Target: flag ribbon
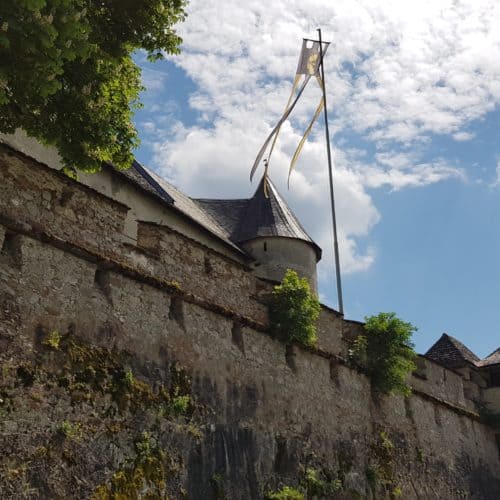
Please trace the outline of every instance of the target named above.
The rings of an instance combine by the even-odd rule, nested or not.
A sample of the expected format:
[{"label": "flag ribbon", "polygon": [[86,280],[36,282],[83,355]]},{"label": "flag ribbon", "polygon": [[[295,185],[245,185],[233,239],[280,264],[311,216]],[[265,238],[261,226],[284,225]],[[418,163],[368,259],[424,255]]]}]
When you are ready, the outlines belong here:
[{"label": "flag ribbon", "polygon": [[[298,158],[307,139],[312,129],[313,125],[318,118],[322,111],[324,106],[324,99],[322,96],[320,102],[318,105],[312,119],[304,133],[300,141],[292,158],[289,169],[288,176],[287,184],[289,188],[290,182],[290,177]],[[317,79],[320,86],[322,89],[322,82],[321,77],[317,74]]]},{"label": "flag ribbon", "polygon": [[[307,46],[310,40],[304,39],[296,73],[291,92],[286,105],[283,115],[266,139],[258,153],[251,170],[250,179],[252,181],[255,173],[270,143],[271,145],[268,156],[264,161],[264,192],[266,197],[268,197],[267,186],[267,180],[270,158],[275,147],[282,124],[286,121],[303,93],[311,77],[315,76],[322,89],[322,81],[319,73],[320,59],[320,46],[318,41],[313,41],[312,46]],[[324,97],[323,95],[314,114],[299,143],[292,158],[289,169],[288,178],[288,185],[291,173],[294,168],[299,156],[315,122],[318,118],[324,107]],[[329,44],[325,43],[326,47],[323,51],[323,58]],[[302,75],[305,78],[299,88],[299,86]],[[297,96],[293,97],[298,87]]]},{"label": "flag ribbon", "polygon": [[253,177],[258,166],[270,142],[273,138],[279,131],[282,125],[286,120],[297,103],[310,79],[310,75],[307,75],[294,100],[291,105],[290,105],[269,135],[263,145],[259,151],[257,156],[254,162],[250,175],[250,180],[253,180]]},{"label": "flag ribbon", "polygon": [[[284,114],[287,110],[290,105],[291,102],[302,76],[301,74],[296,74],[293,84],[291,92],[289,98],[285,107]],[[280,126],[277,131],[275,135],[269,152],[268,159],[267,166],[269,162],[277,140],[281,126]]]}]

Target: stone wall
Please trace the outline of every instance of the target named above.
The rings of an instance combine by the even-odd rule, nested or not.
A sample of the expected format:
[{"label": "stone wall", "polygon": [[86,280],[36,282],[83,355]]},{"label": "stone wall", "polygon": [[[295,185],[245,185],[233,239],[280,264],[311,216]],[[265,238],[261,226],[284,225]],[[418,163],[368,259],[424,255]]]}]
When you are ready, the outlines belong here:
[{"label": "stone wall", "polygon": [[122,238],[128,207],[35,161],[0,144],[0,219],[20,231],[28,233],[38,232],[62,245],[69,243],[77,249],[86,251],[102,263],[103,267],[116,263],[132,272],[137,271],[153,280],[170,284],[196,296],[200,300],[208,299],[214,304],[229,310],[251,322],[262,324],[267,323],[267,313],[259,296],[271,291],[272,285],[251,275],[245,266],[210,248],[194,239],[183,235],[165,225],[139,222],[138,233],[138,246],[132,245]]},{"label": "stone wall", "polygon": [[32,232],[44,232],[63,241],[67,241],[92,251],[101,251],[116,256],[120,256],[121,236],[128,207],[84,186],[51,169],[32,160],[0,144],[0,217],[21,229]]},{"label": "stone wall", "polygon": [[474,385],[477,392],[472,393],[470,398],[466,398],[466,390],[465,385],[466,381],[457,373],[444,367],[425,357],[421,356],[417,359],[417,365],[418,369],[412,378],[411,384],[414,389],[424,392],[434,397],[460,407],[473,411],[477,410],[472,399],[479,399],[479,389],[477,385]]},{"label": "stone wall", "polygon": [[491,410],[500,413],[500,387],[490,387],[484,390],[484,400]]},{"label": "stone wall", "polygon": [[[337,313],[324,307],[319,324],[319,350],[286,346],[268,335],[262,298],[270,289],[266,282],[251,279],[242,267],[165,227],[144,225],[140,247],[133,248],[118,241],[126,208],[37,165],[20,156],[3,151],[0,161],[0,361],[2,368],[0,391],[0,488],[8,498],[106,498],[111,488],[147,489],[154,497],[256,499],[285,485],[297,485],[308,468],[341,481],[342,487],[336,498],[365,498],[397,496],[404,498],[498,498],[500,494],[500,464],[494,432],[482,423],[464,394],[463,380],[456,374],[422,358],[411,382],[415,389],[412,397],[380,397],[372,393],[368,379],[345,361],[348,340],[360,332],[360,323],[344,321]],[[75,192],[63,208],[57,208],[65,188]],[[62,215],[71,208],[75,217]]]}]

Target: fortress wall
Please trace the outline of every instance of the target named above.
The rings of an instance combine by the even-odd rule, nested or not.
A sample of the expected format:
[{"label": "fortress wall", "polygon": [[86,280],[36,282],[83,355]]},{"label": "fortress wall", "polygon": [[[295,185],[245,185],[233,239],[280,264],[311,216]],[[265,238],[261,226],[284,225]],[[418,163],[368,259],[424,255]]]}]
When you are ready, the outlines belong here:
[{"label": "fortress wall", "polygon": [[[110,270],[96,278],[96,264],[27,236],[15,235],[16,245],[9,245],[0,253],[1,360],[23,364],[37,357],[37,332],[59,331],[111,350],[131,352],[133,373],[153,385],[160,381],[172,360],[177,362],[192,375],[194,397],[209,410],[196,440],[187,432],[174,447],[182,472],[180,478],[192,498],[212,498],[211,479],[216,474],[222,477],[227,498],[235,499],[262,498],[263,492],[276,488],[279,482],[295,485],[304,467],[323,468],[342,475],[349,499],[356,493],[371,499],[372,491],[366,470],[379,465],[385,435],[392,443],[386,465],[390,488],[401,488],[403,498],[494,498],[500,494],[500,464],[493,432],[470,416],[436,400],[417,393],[409,398],[373,396],[367,377],[341,362],[296,346],[289,348],[264,333],[245,326],[239,327],[230,316],[190,303],[164,289]],[[39,394],[37,398],[20,384],[9,392],[13,409],[0,420],[0,448],[14,447],[19,455],[33,447],[29,436],[54,434],[63,418],[82,423],[90,440],[97,409],[84,403],[68,405],[60,394],[58,403],[47,404]],[[64,476],[71,477],[77,470],[86,472],[86,483],[78,485],[78,498],[84,498],[121,463],[112,444],[126,437],[98,433],[99,453],[78,453],[79,443],[71,462],[64,464]],[[43,472],[49,478],[58,471],[57,463]],[[137,420],[134,425],[139,429],[146,423]],[[53,386],[50,391],[62,391]]]},{"label": "fortress wall", "polygon": [[[138,225],[138,247],[123,243],[121,238],[127,207],[9,149],[0,146],[0,219],[13,223],[12,230],[21,229],[27,233],[41,233],[53,238],[55,243],[70,243],[77,255],[80,249],[93,250],[87,257],[94,261],[94,280],[106,281],[110,273],[106,271],[115,262],[126,270],[136,272],[170,289],[178,289],[193,296],[195,302],[205,301],[218,307],[229,316],[238,317],[265,328],[267,321],[266,297],[272,290],[272,283],[253,276],[246,267],[167,226],[140,221]],[[474,409],[472,401],[479,392],[473,381],[467,387],[468,399],[464,397],[464,381],[460,375],[423,357],[419,357],[417,376],[412,378],[412,385],[418,390],[463,408]],[[320,350],[347,358],[349,343],[362,332],[362,323],[345,320],[333,310],[323,307],[318,323],[318,346]],[[16,236],[11,236],[12,244],[15,248]]]},{"label": "fortress wall", "polygon": [[[102,266],[102,260],[110,259],[136,270],[145,276],[180,287],[184,291],[264,326],[268,323],[264,297],[272,291],[272,283],[254,277],[246,267],[164,225],[140,221],[138,225],[138,246],[124,244],[121,239],[127,207],[7,148],[0,147],[1,178],[0,216],[28,233],[44,233],[59,242],[70,243],[80,248],[94,251],[94,259],[104,271],[109,264]],[[472,408],[464,396],[464,380],[460,375],[420,356],[418,375],[412,382],[415,388],[457,405]],[[335,311],[323,307],[318,323],[318,346],[321,350],[346,357],[349,343],[362,332],[362,324],[354,321],[345,321]],[[473,380],[467,387],[468,399],[474,399],[479,392]]]},{"label": "fortress wall", "polygon": [[328,352],[345,357],[347,356],[347,344],[344,342],[345,322],[340,314],[335,311],[324,306],[323,306],[320,313],[317,324],[318,346],[321,349]]},{"label": "fortress wall", "polygon": [[[178,228],[183,233],[225,255],[235,258],[234,252],[232,252],[216,238],[208,236],[206,232],[192,224],[176,212],[165,207],[150,195],[146,194],[130,183],[119,177],[110,169],[105,168],[100,172],[92,174],[79,173],[79,182],[104,195],[119,202],[129,208],[125,218],[121,239],[132,244],[136,244],[137,236],[137,220],[148,220]],[[64,167],[58,151],[54,147],[44,145],[35,139],[28,136],[22,129],[17,129],[14,134],[0,134],[0,148],[4,149],[2,143],[7,145],[37,162],[57,171]]]},{"label": "fortress wall", "polygon": [[500,413],[500,387],[491,387],[484,389],[484,400],[492,411]]},{"label": "fortress wall", "polygon": [[124,232],[126,241],[132,245],[137,244],[139,221],[149,221],[157,224],[175,228],[183,234],[205,246],[238,262],[244,262],[244,257],[228,247],[217,238],[190,221],[189,219],[170,207],[163,204],[155,196],[146,193],[116,172],[111,168],[105,168],[100,172],[93,174],[79,174],[79,181],[105,195],[120,202],[129,207]]},{"label": "fortress wall", "polygon": [[[55,171],[0,145],[0,217],[29,232],[41,232],[62,242],[73,244],[90,252],[103,262],[110,259],[147,274],[155,279],[178,283],[184,290],[248,318],[252,321],[263,324],[267,323],[267,311],[259,298],[259,294],[272,289],[271,285],[250,274],[244,266],[194,240],[164,226],[143,223],[139,223],[139,242],[147,251],[150,238],[156,239],[158,248],[147,254],[143,248],[124,242],[123,233],[128,207]],[[146,226],[150,230],[146,236]]]},{"label": "fortress wall", "polygon": [[[324,307],[319,322],[319,351],[286,346],[264,332],[264,310],[258,296],[270,292],[269,283],[255,279],[241,267],[168,228],[151,225],[138,225],[144,249],[119,242],[126,210],[123,206],[4,149],[0,157],[0,362],[18,375],[12,383],[2,374],[0,392],[9,403],[8,411],[0,409],[0,449],[4,450],[2,470],[8,471],[14,456],[31,465],[35,451],[55,439],[62,420],[77,421],[87,430],[84,439],[75,442],[71,461],[50,453],[36,463],[43,474],[26,471],[26,481],[49,497],[86,497],[126,461],[123,450],[133,450],[130,437],[150,430],[178,459],[176,484],[187,488],[191,499],[212,498],[214,474],[222,478],[227,499],[262,498],[263,493],[282,484],[296,484],[306,467],[327,470],[343,479],[346,498],[372,498],[374,492],[381,496],[381,482],[374,486],[367,471],[383,469],[387,489],[401,488],[403,498],[495,498],[500,496],[500,462],[493,430],[480,424],[464,394],[462,379],[455,373],[420,357],[418,374],[411,379],[416,392],[409,398],[372,395],[368,378],[346,363],[347,343],[362,331],[361,323],[346,320]],[[34,382],[26,386],[25,368],[39,362],[40,336],[54,330],[115,352],[129,351],[132,355],[128,362],[138,378],[157,388],[175,361],[191,374],[193,395],[201,406],[199,428],[190,428],[195,424],[151,424],[151,417],[130,417],[130,426],[110,433],[101,427],[109,416],[98,412],[102,402],[70,402],[63,387]],[[54,205],[68,186],[75,192],[62,210]],[[11,476],[0,473],[0,484]],[[205,269],[207,256],[212,270]]]},{"label": "fortress wall", "polygon": [[464,381],[459,374],[440,365],[420,355],[417,360],[417,368],[416,376],[412,377],[411,384],[415,389],[425,392],[435,397],[449,402],[455,405],[475,411],[475,406],[471,400],[466,400],[465,396]]},{"label": "fortress wall", "polygon": [[110,255],[120,255],[121,237],[128,208],[127,207],[76,182],[59,173],[5,147],[0,145],[0,216],[29,231],[42,231],[59,239],[79,245],[90,250],[104,252]]},{"label": "fortress wall", "polygon": [[268,293],[272,290],[272,285],[255,277],[247,268],[206,247],[168,227],[140,221],[138,235],[138,245],[145,248],[158,257],[155,275],[178,282],[180,287],[189,291],[214,303],[220,303],[232,310],[247,316],[260,323],[266,324],[268,320],[267,315],[267,309],[259,298],[259,294]]}]

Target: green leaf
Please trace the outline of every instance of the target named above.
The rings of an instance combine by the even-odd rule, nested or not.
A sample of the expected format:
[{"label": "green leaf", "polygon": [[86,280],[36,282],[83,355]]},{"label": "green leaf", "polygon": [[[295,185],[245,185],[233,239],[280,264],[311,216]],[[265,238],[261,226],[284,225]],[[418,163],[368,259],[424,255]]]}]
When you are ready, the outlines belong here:
[{"label": "green leaf", "polygon": [[118,168],[129,168],[133,159],[132,151],[139,143],[136,131],[132,123],[133,111],[139,107],[139,95],[142,90],[140,71],[133,61],[132,54],[142,48],[154,59],[163,58],[163,53],[178,54],[181,41],[172,27],[185,18],[185,2],[178,0],[137,0],[133,2],[101,1],[97,4],[88,0],[3,0],[0,5],[0,132],[8,133],[20,127],[43,143],[56,146],[69,173],[79,170],[90,172],[99,170],[103,162],[110,162]]}]

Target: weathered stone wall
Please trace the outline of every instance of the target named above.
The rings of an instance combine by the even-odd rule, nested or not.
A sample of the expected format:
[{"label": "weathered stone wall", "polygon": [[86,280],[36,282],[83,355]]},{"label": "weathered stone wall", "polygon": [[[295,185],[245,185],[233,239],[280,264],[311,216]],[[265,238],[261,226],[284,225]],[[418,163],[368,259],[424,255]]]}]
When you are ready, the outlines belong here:
[{"label": "weathered stone wall", "polygon": [[[475,406],[472,399],[465,398],[466,393],[463,378],[456,372],[449,370],[427,358],[420,356],[417,360],[417,365],[418,369],[412,378],[411,384],[414,389],[424,392],[441,400],[449,402],[460,407],[475,411]],[[473,395],[479,395],[479,391]]]},{"label": "weathered stone wall", "polygon": [[138,233],[138,246],[130,245],[122,238],[128,207],[89,188],[0,144],[0,221],[8,222],[14,227],[27,233],[38,232],[63,243],[69,243],[92,254],[106,266],[109,259],[131,270],[137,270],[157,281],[169,282],[188,292],[257,323],[263,324],[267,323],[267,313],[259,296],[272,289],[270,284],[253,276],[243,265],[204,245],[165,226],[139,222]]},{"label": "weathered stone wall", "polygon": [[[204,499],[209,498],[256,499],[284,484],[296,485],[307,468],[325,472],[343,483],[337,498],[370,498],[393,494],[408,498],[464,498],[491,499],[500,497],[500,460],[493,430],[481,423],[464,395],[463,381],[458,375],[422,358],[411,382],[415,389],[411,397],[378,397],[372,394],[368,379],[345,361],[346,342],[360,332],[360,323],[345,321],[332,310],[323,309],[319,325],[320,349],[315,351],[284,345],[265,332],[265,312],[257,297],[268,292],[265,281],[253,286],[243,268],[166,228],[144,225],[143,248],[132,249],[118,241],[126,210],[120,205],[5,151],[0,163],[0,360],[2,367],[0,386],[0,489],[7,498],[105,498],[110,487],[146,487],[158,497]],[[77,192],[69,198],[75,218],[49,217],[65,186]],[[52,205],[44,206],[44,191],[51,192]],[[210,284],[210,272],[220,291]],[[94,218],[94,239],[90,238]]]},{"label": "weathered stone wall", "polygon": [[[167,443],[165,435],[174,423],[156,432],[178,461],[179,479],[193,498],[210,498],[214,474],[221,477],[228,498],[261,498],[263,491],[275,488],[279,481],[292,484],[300,474],[300,466],[325,468],[343,476],[345,485],[363,495],[371,495],[365,471],[377,463],[377,444],[382,432],[387,434],[394,447],[389,462],[391,488],[401,488],[405,498],[455,498],[474,493],[477,498],[492,498],[499,492],[499,459],[492,432],[466,413],[418,394],[406,399],[398,397],[373,398],[367,378],[336,359],[297,348],[290,349],[262,332],[235,324],[231,318],[171,295],[162,289],[112,271],[98,271],[96,264],[25,236],[16,235],[5,245],[0,258],[3,362],[9,361],[20,380],[2,390],[10,408],[2,417],[2,449],[17,449],[15,455],[4,454],[3,471],[16,470],[15,459],[25,453],[26,481],[36,480],[32,488],[53,494],[56,487],[71,497],[71,490],[65,490],[64,476],[97,468],[78,490],[80,499],[107,481],[125,460],[124,451],[134,449],[122,433],[97,448],[99,452],[86,457],[77,452],[98,444],[91,423],[100,415],[90,403],[65,401],[63,388],[58,388],[58,402],[34,382],[26,388],[18,370],[37,355],[37,332],[59,331],[114,352],[130,352],[135,374],[153,386],[163,380],[166,368],[174,361],[191,374],[194,398],[208,410],[194,437],[178,423],[176,440]],[[51,460],[57,463],[55,438],[62,421],[78,422],[86,436],[62,448],[72,456],[47,472],[45,481],[28,469],[37,448],[52,449]],[[29,436],[38,435],[36,447]],[[145,423],[137,421],[137,433]],[[39,467],[45,462],[37,458]]]},{"label": "weathered stone wall", "polygon": [[0,144],[0,217],[27,231],[44,232],[62,240],[71,242],[89,250],[102,251],[115,256],[120,255],[121,238],[127,207],[76,182],[59,173],[5,147]]},{"label": "weathered stone wall", "polygon": [[484,390],[484,400],[491,410],[500,413],[500,387],[490,387]]},{"label": "weathered stone wall", "polygon": [[[111,169],[104,169],[100,172],[95,174],[79,173],[79,182],[95,191],[104,195],[128,207],[121,235],[121,239],[132,244],[136,244],[137,236],[137,221],[146,220],[176,228],[184,234],[197,241],[223,254],[243,262],[242,255],[238,256],[216,237],[209,234],[190,222],[178,212],[167,208],[155,198],[139,189],[131,183],[126,182],[124,178],[115,174]],[[36,161],[55,170],[60,170],[63,166],[60,156],[54,147],[43,145],[35,139],[26,135],[20,128],[13,134],[0,134],[0,142]]]},{"label": "weathered stone wall", "polygon": [[272,286],[253,276],[246,267],[206,247],[168,227],[146,222],[139,222],[138,237],[138,245],[146,249],[158,258],[156,265],[152,271],[154,275],[177,281],[180,287],[208,300],[212,303],[219,303],[234,311],[238,311],[255,321],[263,324],[267,323],[267,309],[259,298],[259,294],[270,292]]}]

